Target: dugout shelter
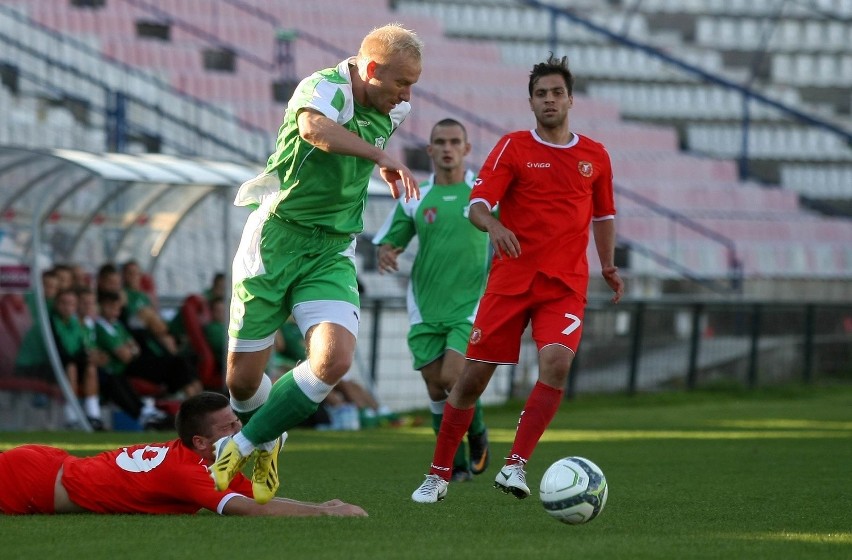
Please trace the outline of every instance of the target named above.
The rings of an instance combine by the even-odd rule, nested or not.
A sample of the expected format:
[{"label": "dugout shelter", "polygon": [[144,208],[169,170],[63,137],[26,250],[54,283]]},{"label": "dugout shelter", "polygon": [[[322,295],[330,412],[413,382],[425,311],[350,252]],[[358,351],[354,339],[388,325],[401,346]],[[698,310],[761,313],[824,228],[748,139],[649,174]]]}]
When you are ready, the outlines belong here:
[{"label": "dugout shelter", "polygon": [[[0,146],[0,410],[0,429],[29,429],[46,426],[32,425],[32,403],[61,399],[76,404],[51,335],[41,278],[42,272],[58,264],[73,264],[93,276],[101,264],[136,260],[149,279],[166,278],[186,293],[202,291],[216,271],[227,271],[240,232],[232,226],[245,220],[246,210],[232,206],[237,187],[263,169],[260,165],[198,159],[161,154],[95,153],[62,149],[26,149]],[[40,328],[52,375],[39,379],[18,375],[14,364],[23,338],[29,328]],[[81,409],[76,406],[81,427],[91,430]]]}]

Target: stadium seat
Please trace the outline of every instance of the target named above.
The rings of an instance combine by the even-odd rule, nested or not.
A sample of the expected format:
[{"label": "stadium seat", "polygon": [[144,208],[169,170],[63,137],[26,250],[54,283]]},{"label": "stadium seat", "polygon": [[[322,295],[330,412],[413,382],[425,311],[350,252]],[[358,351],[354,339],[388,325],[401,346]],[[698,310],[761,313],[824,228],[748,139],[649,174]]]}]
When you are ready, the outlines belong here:
[{"label": "stadium seat", "polygon": [[21,294],[13,293],[10,293],[0,296],[0,321],[2,321],[7,329],[9,334],[15,342],[16,348],[21,342],[25,334],[33,326],[33,319],[30,315],[30,311],[25,299]]},{"label": "stadium seat", "polygon": [[206,389],[221,390],[224,385],[223,373],[217,370],[218,361],[214,355],[205,337],[204,326],[209,320],[210,314],[207,302],[203,296],[196,294],[191,294],[184,301],[179,311],[190,347],[196,361],[198,377]]}]

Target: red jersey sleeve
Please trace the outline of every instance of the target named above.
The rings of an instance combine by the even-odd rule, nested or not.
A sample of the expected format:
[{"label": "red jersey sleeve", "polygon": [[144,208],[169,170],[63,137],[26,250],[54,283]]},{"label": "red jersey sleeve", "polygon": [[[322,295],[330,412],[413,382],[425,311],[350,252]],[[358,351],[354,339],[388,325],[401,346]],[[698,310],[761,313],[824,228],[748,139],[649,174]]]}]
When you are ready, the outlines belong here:
[{"label": "red jersey sleeve", "polygon": [[598,163],[600,167],[599,173],[595,178],[593,185],[593,219],[597,219],[609,217],[614,217],[616,213],[614,198],[613,175],[610,157],[603,145],[597,144],[600,149],[598,153]]},{"label": "red jersey sleeve", "polygon": [[492,150],[481,168],[471,193],[470,200],[481,199],[487,201],[492,211],[502,198],[513,179],[515,174],[514,170],[512,136],[507,135],[502,137]]}]

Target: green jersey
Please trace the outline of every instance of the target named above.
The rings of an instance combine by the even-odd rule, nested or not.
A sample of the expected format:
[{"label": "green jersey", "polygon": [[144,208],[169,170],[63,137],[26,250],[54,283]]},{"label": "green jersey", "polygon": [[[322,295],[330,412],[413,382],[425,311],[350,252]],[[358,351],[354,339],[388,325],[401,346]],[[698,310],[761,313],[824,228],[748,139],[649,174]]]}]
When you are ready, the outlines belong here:
[{"label": "green jersey", "polygon": [[298,113],[305,108],[315,110],[339,124],[369,143],[384,149],[388,140],[410,111],[409,103],[403,102],[396,106],[389,115],[358,105],[353,98],[349,59],[335,67],[316,72],[302,81],[288,104],[278,135],[275,152],[270,156],[264,173],[242,185],[235,201],[237,206],[260,205],[278,219],[336,234],[356,234],[362,231],[368,184],[375,166],[373,161],[357,157],[324,152],[301,138],[297,122]]},{"label": "green jersey", "polygon": [[448,185],[433,185],[434,176],[420,186],[421,200],[400,201],[373,239],[375,245],[389,244],[405,248],[414,236],[418,237],[419,245],[412,269],[407,299],[410,324],[472,320],[479,300],[484,289],[488,266],[488,235],[471,224],[468,218],[469,200],[475,174],[468,170],[464,182]]},{"label": "green jersey", "polygon": [[132,335],[126,329],[120,321],[110,322],[103,318],[98,318],[96,322],[96,341],[97,347],[106,352],[109,357],[109,362],[102,368],[108,373],[112,375],[122,375],[127,365],[119,359],[115,353],[116,349],[133,339]]}]

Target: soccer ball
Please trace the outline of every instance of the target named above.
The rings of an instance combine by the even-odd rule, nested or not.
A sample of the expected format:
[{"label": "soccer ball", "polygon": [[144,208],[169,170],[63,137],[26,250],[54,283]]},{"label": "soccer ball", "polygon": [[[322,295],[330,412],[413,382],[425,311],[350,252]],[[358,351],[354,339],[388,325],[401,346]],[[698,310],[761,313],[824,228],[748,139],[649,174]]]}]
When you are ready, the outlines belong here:
[{"label": "soccer ball", "polygon": [[551,516],[564,523],[573,525],[585,523],[597,517],[605,506],[608,494],[608,485],[602,470],[590,460],[580,457],[565,457],[552,464],[543,475],[540,486],[540,498],[545,509]]}]

